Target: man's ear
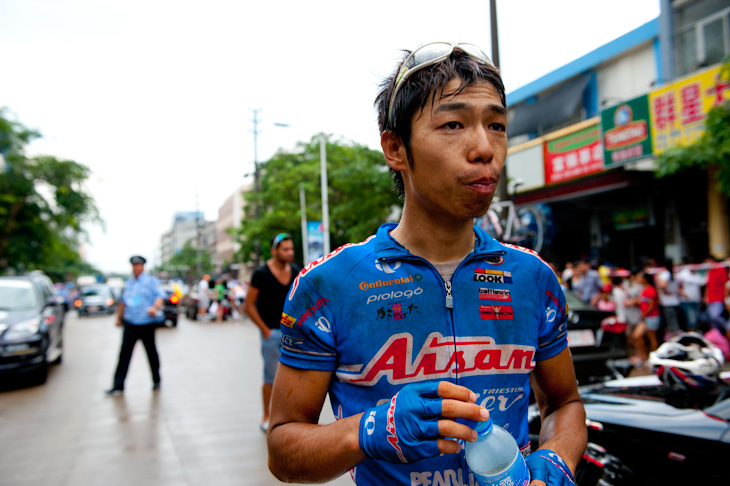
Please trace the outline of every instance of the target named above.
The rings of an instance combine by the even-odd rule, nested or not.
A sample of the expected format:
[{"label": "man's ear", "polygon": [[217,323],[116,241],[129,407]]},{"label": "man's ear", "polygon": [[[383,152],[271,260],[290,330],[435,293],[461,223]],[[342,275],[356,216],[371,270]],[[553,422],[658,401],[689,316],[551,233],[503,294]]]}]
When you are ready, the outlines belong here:
[{"label": "man's ear", "polygon": [[381,146],[385,159],[391,169],[398,171],[402,171],[407,169],[407,155],[405,146],[400,137],[393,132],[389,131],[386,131],[381,134]]}]

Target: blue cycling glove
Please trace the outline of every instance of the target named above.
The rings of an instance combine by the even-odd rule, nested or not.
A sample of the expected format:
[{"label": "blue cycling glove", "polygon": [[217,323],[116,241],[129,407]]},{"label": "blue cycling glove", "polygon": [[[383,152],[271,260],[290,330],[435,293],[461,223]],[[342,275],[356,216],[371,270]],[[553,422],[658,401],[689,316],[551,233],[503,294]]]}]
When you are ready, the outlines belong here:
[{"label": "blue cycling glove", "polygon": [[570,470],[561,457],[556,453],[547,449],[539,449],[528,456],[525,461],[530,472],[531,476],[531,480],[539,480],[544,482],[549,486],[566,486],[575,485],[573,476]]},{"label": "blue cycling glove", "polygon": [[438,382],[428,382],[408,385],[404,387],[387,403],[366,410],[360,421],[359,442],[361,448],[367,458],[383,460],[394,463],[409,463],[440,455],[436,440],[439,436],[438,422],[442,413],[442,400],[438,395]]}]

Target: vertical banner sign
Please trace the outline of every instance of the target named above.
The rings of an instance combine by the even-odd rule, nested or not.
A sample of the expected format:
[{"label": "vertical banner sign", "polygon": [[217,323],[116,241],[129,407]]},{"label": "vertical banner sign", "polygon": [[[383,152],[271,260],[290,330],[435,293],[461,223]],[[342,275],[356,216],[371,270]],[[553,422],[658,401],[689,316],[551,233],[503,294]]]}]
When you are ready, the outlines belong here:
[{"label": "vertical banner sign", "polygon": [[603,110],[601,114],[601,123],[603,135],[603,141],[605,164],[606,168],[617,167],[626,163],[652,156],[652,139],[650,131],[649,110],[649,99],[647,95],[643,95],[627,101],[617,106]]},{"label": "vertical banner sign", "polygon": [[650,93],[649,98],[651,118],[651,128],[654,153],[659,154],[667,149],[677,146],[691,144],[699,138],[704,129],[704,122],[708,111],[726,100],[730,99],[730,83],[726,80],[721,79],[721,67],[719,66],[707,70],[699,74],[682,79]]},{"label": "vertical banner sign", "polygon": [[307,264],[322,257],[324,248],[324,241],[323,226],[321,221],[307,221],[308,245],[308,256],[309,260]]},{"label": "vertical banner sign", "polygon": [[603,152],[598,125],[596,125],[544,143],[545,184],[551,184],[573,179],[604,170]]}]

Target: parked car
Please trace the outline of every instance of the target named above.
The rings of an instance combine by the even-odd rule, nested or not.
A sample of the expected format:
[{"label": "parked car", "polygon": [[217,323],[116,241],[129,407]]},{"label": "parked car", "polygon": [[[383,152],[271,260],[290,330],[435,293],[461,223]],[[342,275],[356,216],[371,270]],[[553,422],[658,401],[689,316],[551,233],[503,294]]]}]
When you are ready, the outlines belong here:
[{"label": "parked car", "polygon": [[115,312],[117,305],[117,300],[112,292],[111,288],[106,285],[99,284],[83,287],[81,288],[78,298],[75,300],[74,305],[78,312],[78,316],[84,316],[96,313],[100,313],[111,314]]},{"label": "parked car", "polygon": [[[580,392],[586,409],[589,445],[577,469],[575,479],[579,486],[602,486],[692,484],[730,484],[730,469],[723,463],[730,455],[730,373],[725,372],[721,374],[722,382],[713,388],[695,391],[673,388],[661,383],[655,374],[608,381],[600,384],[581,387]],[[534,404],[530,411],[530,431],[534,451],[539,431],[539,415]]]},{"label": "parked car", "polygon": [[63,350],[63,330],[65,314],[63,306],[63,298],[57,294],[49,278],[39,271],[26,276],[0,277],[0,375],[25,374],[38,384],[46,382],[49,363],[61,363]]},{"label": "parked car", "polygon": [[105,284],[110,288],[114,297],[117,301],[121,299],[122,294],[125,283],[124,279],[117,277],[111,277],[107,279]]},{"label": "parked car", "polygon": [[586,384],[620,376],[619,371],[626,372],[631,368],[627,366],[628,349],[624,329],[616,326],[614,313],[601,310],[584,302],[567,289],[564,293],[568,307],[568,341],[574,364],[577,378],[580,384]]}]

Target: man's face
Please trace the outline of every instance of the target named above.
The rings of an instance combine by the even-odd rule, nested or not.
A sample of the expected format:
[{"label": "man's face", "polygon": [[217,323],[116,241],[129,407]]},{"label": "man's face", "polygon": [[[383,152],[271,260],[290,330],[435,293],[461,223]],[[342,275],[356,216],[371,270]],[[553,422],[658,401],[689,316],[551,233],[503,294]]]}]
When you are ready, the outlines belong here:
[{"label": "man's face", "polygon": [[[413,157],[413,164],[401,170],[404,181],[407,205],[416,205],[420,211],[433,217],[443,216],[451,219],[466,220],[485,214],[495,193],[507,153],[507,116],[496,88],[490,83],[482,81],[469,86],[456,96],[447,96],[434,101],[433,106],[416,113],[412,121],[411,153]],[[461,82],[458,78],[446,84],[443,93],[455,92]]]},{"label": "man's face", "polygon": [[289,263],[293,262],[294,258],[294,248],[293,241],[289,240],[285,240],[280,242],[276,248],[272,248],[272,256],[279,261],[283,263]]},{"label": "man's face", "polygon": [[142,273],[143,273],[144,268],[144,264],[140,263],[134,263],[136,264],[132,264],[132,271],[135,278],[136,278]]}]

